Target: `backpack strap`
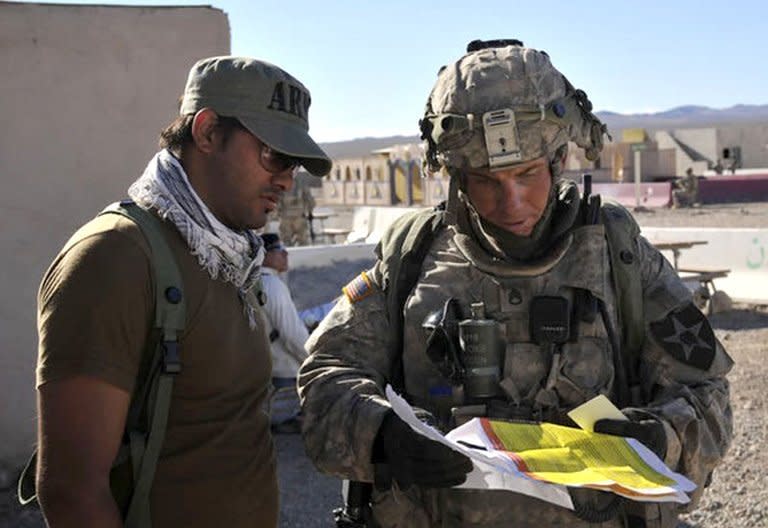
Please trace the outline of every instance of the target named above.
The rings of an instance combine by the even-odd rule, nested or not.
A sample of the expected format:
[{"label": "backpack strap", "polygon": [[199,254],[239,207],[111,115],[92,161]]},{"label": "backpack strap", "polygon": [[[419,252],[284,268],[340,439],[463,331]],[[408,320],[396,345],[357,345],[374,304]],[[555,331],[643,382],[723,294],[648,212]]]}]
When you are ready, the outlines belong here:
[{"label": "backpack strap", "polygon": [[151,248],[155,289],[155,313],[154,328],[159,331],[159,338],[153,347],[149,344],[145,354],[153,353],[148,376],[139,381],[130,406],[126,422],[126,436],[133,474],[133,489],[125,516],[125,528],[145,528],[151,526],[151,514],[149,506],[149,496],[165,435],[174,379],[181,370],[178,339],[185,326],[186,309],[181,276],[175,259],[162,231],[162,221],[155,215],[139,207],[131,201],[124,201],[107,207],[101,214],[118,214],[131,220],[139,226]]},{"label": "backpack strap", "polygon": [[383,279],[382,287],[386,292],[388,316],[393,335],[397,336],[391,354],[396,360],[392,375],[391,383],[396,390],[403,390],[402,360],[404,304],[419,278],[424,260],[429,249],[439,232],[445,224],[445,204],[443,203],[433,209],[418,211],[404,215],[397,219],[382,237],[375,251],[380,261],[380,268]]},{"label": "backpack strap", "polygon": [[621,328],[621,340],[620,347],[627,374],[627,381],[632,401],[638,401],[639,373],[639,356],[645,340],[645,332],[643,314],[643,293],[640,278],[640,264],[637,254],[637,238],[640,233],[640,228],[628,210],[615,202],[605,201],[600,210],[602,224],[605,226],[613,282],[615,286],[617,298],[617,306]]},{"label": "backpack strap", "polygon": [[[112,469],[130,459],[133,486],[129,493],[129,501],[126,510],[119,504],[124,514],[126,528],[147,528],[151,526],[149,506],[149,495],[165,434],[174,378],[181,370],[178,348],[178,338],[185,326],[186,308],[179,269],[161,230],[161,220],[128,200],[108,206],[101,214],[118,214],[131,220],[139,226],[151,249],[155,296],[155,311],[154,330],[148,338],[137,382],[128,412],[123,442]],[[20,504],[26,505],[37,500],[35,476],[37,463],[37,450],[35,450],[22,471],[16,488]],[[158,340],[151,338],[157,333]],[[116,487],[112,481],[113,493]]]}]

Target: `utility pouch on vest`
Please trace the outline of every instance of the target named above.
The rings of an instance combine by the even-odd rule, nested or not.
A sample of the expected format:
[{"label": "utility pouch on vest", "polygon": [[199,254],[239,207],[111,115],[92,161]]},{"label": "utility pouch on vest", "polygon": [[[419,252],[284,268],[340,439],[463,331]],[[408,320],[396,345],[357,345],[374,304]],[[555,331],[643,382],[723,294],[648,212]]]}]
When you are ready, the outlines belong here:
[{"label": "utility pouch on vest", "polygon": [[496,321],[486,318],[484,303],[480,302],[471,304],[471,318],[458,322],[459,340],[462,362],[464,366],[464,392],[467,402],[482,402],[501,395],[500,384],[503,365],[504,350],[501,339],[500,324]]},{"label": "utility pouch on vest", "polygon": [[544,385],[544,390],[550,390],[554,388],[560,367],[561,345],[569,340],[570,334],[570,309],[568,300],[564,297],[554,296],[537,296],[532,299],[530,306],[530,334],[533,342],[545,346],[548,350],[551,361],[549,373]]},{"label": "utility pouch on vest", "polygon": [[426,354],[442,375],[455,385],[461,385],[464,380],[464,365],[460,353],[458,344],[459,340],[459,322],[462,318],[459,302],[455,298],[450,298],[445,303],[442,309],[428,315],[421,326],[429,333],[426,344]]},{"label": "utility pouch on vest", "polygon": [[570,314],[569,303],[566,298],[558,296],[537,296],[532,299],[530,305],[530,315],[529,319],[530,331],[532,341],[538,344],[562,344],[568,341],[570,336]]}]

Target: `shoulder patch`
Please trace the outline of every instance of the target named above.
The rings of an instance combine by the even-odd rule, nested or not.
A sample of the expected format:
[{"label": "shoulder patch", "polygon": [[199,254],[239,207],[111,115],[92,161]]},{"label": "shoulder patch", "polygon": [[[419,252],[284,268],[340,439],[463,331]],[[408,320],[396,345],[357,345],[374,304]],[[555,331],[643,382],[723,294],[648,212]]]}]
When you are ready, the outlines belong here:
[{"label": "shoulder patch", "polygon": [[714,359],[717,345],[713,332],[707,318],[691,303],[682,308],[670,313],[666,318],[650,324],[650,330],[658,345],[678,361],[685,364],[704,370],[708,370]]},{"label": "shoulder patch", "polygon": [[373,284],[366,271],[363,271],[345,286],[341,289],[351,303],[358,302],[374,293],[375,289]]}]

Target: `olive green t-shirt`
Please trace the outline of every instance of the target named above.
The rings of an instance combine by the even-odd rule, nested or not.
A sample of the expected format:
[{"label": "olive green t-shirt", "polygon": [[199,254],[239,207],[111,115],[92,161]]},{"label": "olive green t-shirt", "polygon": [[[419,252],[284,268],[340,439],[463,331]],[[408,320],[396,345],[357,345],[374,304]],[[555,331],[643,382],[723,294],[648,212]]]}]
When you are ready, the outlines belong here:
[{"label": "olive green t-shirt", "polygon": [[[264,406],[270,381],[271,364],[268,341],[264,333],[263,313],[255,331],[250,329],[237,290],[232,284],[212,279],[193,256],[178,231],[166,222],[164,230],[181,272],[187,311],[185,329],[179,340],[182,369],[174,383],[167,430],[151,493],[151,508],[154,528],[267,527],[277,525],[278,497],[274,451]],[[154,316],[154,287],[150,249],[139,228],[133,222],[115,214],[99,216],[77,231],[54,261],[41,283],[38,300],[39,353],[37,374],[38,385],[78,375],[94,376],[130,393],[134,387],[142,355]]]}]

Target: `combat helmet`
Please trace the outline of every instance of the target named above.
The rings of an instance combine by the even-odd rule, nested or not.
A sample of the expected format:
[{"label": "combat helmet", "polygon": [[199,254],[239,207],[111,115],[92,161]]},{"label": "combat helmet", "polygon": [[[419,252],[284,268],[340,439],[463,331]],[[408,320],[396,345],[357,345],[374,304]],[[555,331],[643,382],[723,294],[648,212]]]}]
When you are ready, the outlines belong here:
[{"label": "combat helmet", "polygon": [[467,53],[453,64],[441,68],[426,105],[425,114],[419,123],[425,145],[425,168],[434,172],[445,166],[452,175],[463,169],[486,167],[498,171],[545,155],[552,163],[557,156],[564,155],[569,139],[584,149],[587,160],[597,160],[603,145],[603,135],[608,133],[606,127],[592,112],[592,105],[584,91],[576,89],[552,64],[546,52],[525,47],[520,40],[493,40],[489,41],[472,41],[467,47]]}]

